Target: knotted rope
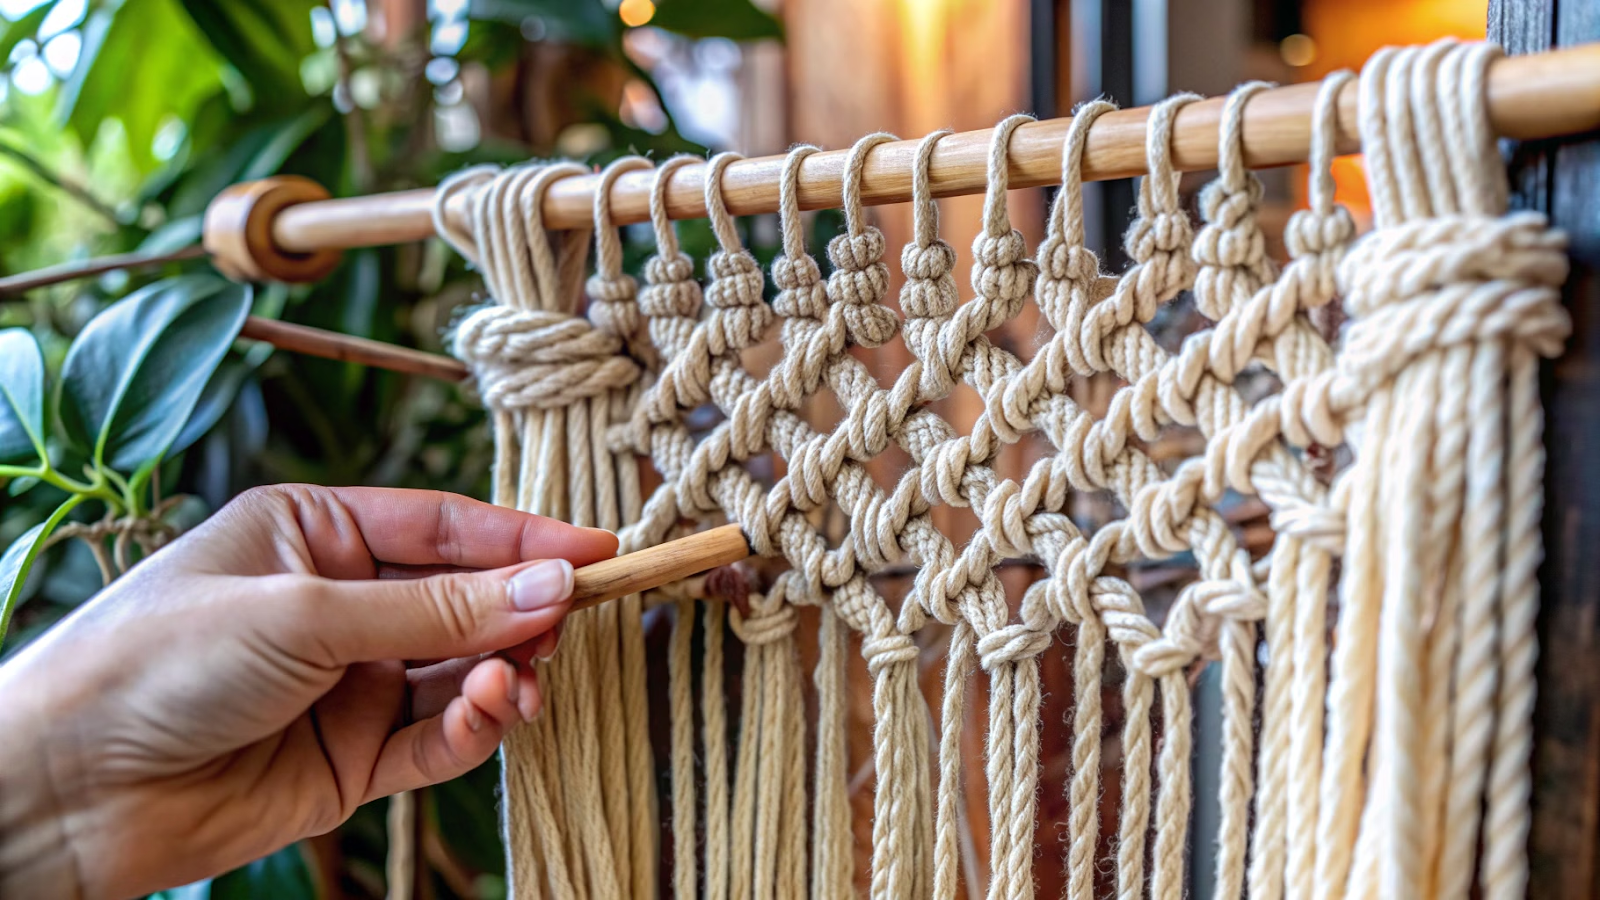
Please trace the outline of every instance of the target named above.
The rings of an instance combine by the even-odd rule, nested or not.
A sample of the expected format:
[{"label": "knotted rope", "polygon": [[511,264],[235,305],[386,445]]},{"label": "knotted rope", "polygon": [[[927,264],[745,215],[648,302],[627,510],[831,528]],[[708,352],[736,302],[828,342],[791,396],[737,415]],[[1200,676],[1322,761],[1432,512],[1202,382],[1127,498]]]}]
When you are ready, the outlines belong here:
[{"label": "knotted rope", "polygon": [[[1568,327],[1554,288],[1565,274],[1564,244],[1537,216],[1502,216],[1506,195],[1482,104],[1489,50],[1448,44],[1375,56],[1363,78],[1363,124],[1378,230],[1356,243],[1352,216],[1335,203],[1330,172],[1343,72],[1324,81],[1315,106],[1309,206],[1287,224],[1288,263],[1278,272],[1258,223],[1263,188],[1243,165],[1243,111],[1265,85],[1242,85],[1222,108],[1216,180],[1199,195],[1199,230],[1182,207],[1170,141],[1184,94],[1152,108],[1128,272],[1108,277],[1083,241],[1083,155],[1103,101],[1079,108],[1062,147],[1062,182],[1035,262],[1006,210],[1009,141],[1028,117],[1010,117],[994,130],[969,298],[954,283],[955,252],[940,236],[929,171],[942,131],[923,138],[911,162],[913,238],[901,252],[903,325],[889,306],[885,237],[867,221],[860,184],[868,155],[889,135],[863,137],[843,163],[844,232],[829,242],[829,275],[806,250],[798,188],[814,147],[794,147],[779,174],[781,253],[772,263],[773,302],[721,194],[729,153],[703,167],[706,207],[716,241],[703,291],[666,215],[666,188],[689,161],[662,162],[650,196],[657,250],[640,289],[625,273],[605,198],[618,175],[647,164],[626,158],[602,172],[587,321],[576,316],[573,241],[553,247],[539,223],[539,197],[569,166],[463,173],[440,191],[473,190],[471,227],[439,229],[483,269],[494,304],[464,318],[454,338],[497,425],[496,498],[621,532],[625,550],[661,542],[688,520],[738,522],[758,552],[788,561],[739,612],[679,589],[668,653],[673,891],[681,897],[836,897],[854,890],[846,710],[848,630],[859,634],[873,699],[871,896],[949,898],[983,889],[962,845],[962,727],[973,673],[987,673],[988,897],[1031,897],[1038,796],[1042,656],[1063,624],[1076,631],[1064,862],[1069,898],[1092,898],[1099,868],[1106,642],[1123,667],[1114,879],[1119,898],[1178,898],[1200,876],[1222,897],[1468,896],[1479,843],[1484,896],[1513,896],[1523,889],[1540,456],[1535,357],[1556,353]],[[507,747],[508,826],[514,891],[578,897],[654,893],[653,814],[639,599],[575,623],[551,667],[552,712]],[[1187,872],[1193,806],[1191,676],[1215,658],[1222,700],[1216,871]],[[1117,566],[1182,555],[1199,569],[1156,622]],[[806,717],[795,635],[802,605],[819,605],[816,757],[806,798]],[[919,683],[919,633],[931,618],[950,626],[936,738]],[[1217,508],[1235,493],[1265,503],[1274,535],[1268,555],[1253,561]],[[1165,305],[1187,290],[1210,325],[1170,351],[1149,330]],[[1052,330],[1026,361],[988,337],[1033,299]],[[888,343],[900,331],[914,360],[882,384],[852,351]],[[931,408],[963,383],[982,398],[982,415],[961,435]],[[1067,514],[1074,491],[1107,495],[1127,514],[1090,531]],[[1146,450],[1173,426],[1198,431],[1205,451],[1161,467]],[[1012,606],[994,570],[1015,556],[1040,561],[1047,572]],[[972,508],[981,526],[959,551],[929,518],[939,504]],[[867,576],[904,561],[917,570],[910,593],[894,611]],[[1308,316],[1342,294],[1353,319],[1336,353]],[[728,717],[723,670],[727,630],[745,646],[737,720]],[[1013,479],[996,473],[1001,454],[1032,434],[1052,449]],[[1074,379],[1111,375],[1120,382],[1100,415],[1073,401]],[[763,377],[746,371],[741,353],[766,339],[780,320],[782,353]],[[863,466],[895,446],[910,462],[890,487],[880,486]],[[839,399],[840,422],[820,430],[803,415],[821,391]],[[663,484],[642,500],[628,452],[649,455]],[[1283,388],[1253,402],[1239,385],[1252,368],[1271,372]],[[769,489],[744,464],[770,452],[785,466]],[[696,436],[684,417],[709,403],[723,419]],[[1327,612],[1337,570],[1338,642],[1329,653]],[[705,602],[698,693],[694,674],[696,603]],[[823,538],[824,511],[849,525],[836,543]],[[1329,484],[1327,460],[1354,460]]]},{"label": "knotted rope", "polygon": [[[1483,103],[1485,73],[1498,50],[1446,41],[1422,48],[1382,52],[1367,64],[1362,83],[1362,132],[1378,137],[1367,155],[1376,229],[1338,268],[1353,323],[1338,369],[1350,386],[1369,395],[1351,488],[1349,530],[1367,529],[1374,542],[1347,560],[1345,603],[1362,610],[1377,605],[1377,653],[1350,663],[1367,671],[1346,675],[1377,686],[1372,698],[1343,696],[1364,719],[1366,702],[1376,704],[1368,756],[1376,762],[1348,889],[1373,884],[1386,895],[1465,894],[1471,883],[1483,793],[1481,881],[1486,898],[1520,896],[1525,889],[1529,738],[1541,468],[1535,358],[1556,353],[1569,327],[1556,290],[1566,274],[1563,239],[1531,213],[1503,218],[1507,186]],[[1342,385],[1334,383],[1326,396],[1338,399]]]},{"label": "knotted rope", "polygon": [[[607,206],[610,186],[621,172],[647,165],[642,159],[622,159],[607,168],[596,203],[596,226],[601,235],[596,277],[590,282],[606,311],[595,324],[575,315],[587,235],[563,234],[555,247],[542,226],[542,196],[555,180],[583,170],[570,164],[462,172],[440,187],[434,214],[440,232],[480,267],[495,304],[478,309],[459,324],[453,341],[457,354],[469,363],[496,427],[495,501],[581,524],[618,529],[642,513],[638,475],[630,461],[614,459],[608,430],[626,416],[640,368],[621,353],[631,319],[632,283],[620,272],[620,254]],[[633,599],[572,617],[556,659],[536,665],[548,699],[548,713],[507,736],[503,766],[511,890],[579,897],[654,892],[654,790],[641,711],[645,707],[643,645],[639,600]],[[452,194],[470,189],[471,230],[451,228],[442,213]]]}]

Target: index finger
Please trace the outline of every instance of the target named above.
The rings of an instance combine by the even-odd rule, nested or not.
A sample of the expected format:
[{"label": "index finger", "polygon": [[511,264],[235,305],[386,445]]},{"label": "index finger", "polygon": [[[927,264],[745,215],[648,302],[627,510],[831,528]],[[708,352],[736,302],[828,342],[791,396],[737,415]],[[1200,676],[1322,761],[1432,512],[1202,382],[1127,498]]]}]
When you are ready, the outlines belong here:
[{"label": "index finger", "polygon": [[[348,513],[372,557],[380,563],[414,566],[453,566],[467,568],[496,568],[531,559],[562,558],[579,565],[613,557],[618,547],[615,535],[599,529],[584,528],[441,491],[386,488],[346,487],[329,489]],[[307,533],[308,542],[316,553],[316,536]]]}]

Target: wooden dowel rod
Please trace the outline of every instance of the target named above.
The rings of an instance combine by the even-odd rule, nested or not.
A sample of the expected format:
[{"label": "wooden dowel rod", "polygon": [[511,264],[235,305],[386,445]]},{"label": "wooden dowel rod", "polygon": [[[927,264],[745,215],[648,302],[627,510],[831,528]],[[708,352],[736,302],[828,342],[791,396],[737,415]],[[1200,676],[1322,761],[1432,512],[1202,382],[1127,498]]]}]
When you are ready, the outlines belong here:
[{"label": "wooden dowel rod", "polygon": [[172,252],[152,255],[138,252],[111,255],[50,266],[0,278],[0,296],[18,294],[45,286],[102,275],[115,270],[144,268],[205,256],[206,252],[202,245],[196,244]]},{"label": "wooden dowel rod", "polygon": [[250,315],[241,330],[240,337],[266,342],[278,348],[298,353],[452,381],[462,381],[469,373],[464,363],[451,357],[394,345],[368,339]]},{"label": "wooden dowel rod", "polygon": [[748,558],[752,552],[738,524],[730,524],[695,533],[682,538],[580,568],[574,574],[573,611],[583,609],[614,599],[662,586],[712,569]]},{"label": "wooden dowel rod", "polygon": [[[1501,59],[1490,70],[1488,93],[1490,120],[1498,135],[1528,140],[1600,129],[1600,42],[1551,52]],[[279,211],[273,223],[272,238],[281,249],[295,253],[416,241],[433,235],[431,188],[298,204]],[[1319,83],[1306,83],[1264,91],[1249,101],[1244,117],[1245,162],[1253,168],[1283,166],[1308,159],[1312,112]],[[1095,181],[1144,174],[1146,107],[1109,113],[1098,120],[1090,132],[1085,157],[1085,178]],[[1010,186],[1025,188],[1059,183],[1062,145],[1071,121],[1067,117],[1026,124],[1016,130],[1009,148]],[[980,193],[984,188],[989,129],[953,134],[939,142],[929,168],[933,192],[938,197]],[[1219,125],[1225,99],[1220,97],[1185,106],[1176,117],[1173,152],[1179,170],[1197,171],[1215,168]],[[739,215],[775,212],[783,157],[773,156],[734,162],[722,178],[729,210]],[[862,180],[863,200],[870,205],[909,201],[911,165],[917,140],[880,144],[868,154]],[[839,206],[846,149],[813,154],[800,165],[799,202],[804,210]],[[545,222],[552,228],[581,228],[591,223],[597,175],[567,178],[553,184],[544,202]],[[674,219],[704,218],[703,166],[695,164],[675,171],[667,191],[667,210]],[[620,224],[646,221],[651,172],[622,174],[612,190],[613,217]],[[1339,95],[1339,151],[1358,152],[1358,86],[1352,81]],[[465,215],[465,193],[445,211],[453,219]]]}]

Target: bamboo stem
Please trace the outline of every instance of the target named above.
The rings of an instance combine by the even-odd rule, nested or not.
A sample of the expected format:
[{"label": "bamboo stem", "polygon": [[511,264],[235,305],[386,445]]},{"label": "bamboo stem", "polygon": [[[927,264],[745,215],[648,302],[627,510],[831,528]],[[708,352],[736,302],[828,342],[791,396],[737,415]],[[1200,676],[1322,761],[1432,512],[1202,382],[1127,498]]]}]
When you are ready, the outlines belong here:
[{"label": "bamboo stem", "polygon": [[[1600,129],[1600,42],[1557,51],[1502,59],[1489,72],[1488,99],[1491,125],[1504,137],[1529,140]],[[293,253],[418,241],[433,234],[431,189],[302,203],[282,210],[273,222],[272,237],[278,248]],[[1309,152],[1312,113],[1319,83],[1305,83],[1265,91],[1251,99],[1243,118],[1244,162],[1254,169],[1305,162]],[[1086,180],[1104,180],[1144,175],[1146,107],[1102,115],[1090,131],[1084,161]],[[1072,120],[1060,118],[1026,124],[1016,130],[1009,148],[1010,184],[1014,189],[1050,185],[1060,182],[1062,144]],[[984,189],[990,129],[950,135],[939,142],[931,160],[930,179],[935,197],[980,193]],[[1177,114],[1173,142],[1174,163],[1183,172],[1214,169],[1224,97],[1187,105]],[[772,156],[735,162],[724,173],[723,188],[729,210],[738,216],[776,211],[783,156]],[[917,141],[898,141],[876,146],[865,160],[861,196],[868,205],[909,201],[911,168]],[[839,206],[847,149],[809,155],[799,169],[799,204],[804,210]],[[544,201],[545,223],[556,230],[589,226],[598,174],[563,179],[552,185]],[[667,187],[667,210],[672,219],[704,218],[703,164],[677,169]],[[618,224],[647,221],[651,171],[620,175],[611,193],[612,216]],[[1339,93],[1339,152],[1358,152],[1358,85],[1354,80]],[[445,211],[454,220],[464,220],[469,196],[465,191]]]}]

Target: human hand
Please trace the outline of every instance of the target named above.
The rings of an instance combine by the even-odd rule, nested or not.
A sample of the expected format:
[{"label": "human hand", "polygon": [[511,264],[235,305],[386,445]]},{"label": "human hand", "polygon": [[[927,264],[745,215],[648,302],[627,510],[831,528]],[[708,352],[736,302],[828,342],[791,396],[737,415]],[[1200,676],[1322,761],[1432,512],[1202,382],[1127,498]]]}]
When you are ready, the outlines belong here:
[{"label": "human hand", "polygon": [[572,567],[615,555],[616,537],[440,492],[285,485],[252,490],[118,580],[0,669],[0,897],[118,897],[140,894],[223,872],[304,837],[329,831],[369,800],[457,777],[488,759],[511,726],[537,715],[541,697],[528,659],[548,656],[570,602]]}]

